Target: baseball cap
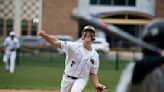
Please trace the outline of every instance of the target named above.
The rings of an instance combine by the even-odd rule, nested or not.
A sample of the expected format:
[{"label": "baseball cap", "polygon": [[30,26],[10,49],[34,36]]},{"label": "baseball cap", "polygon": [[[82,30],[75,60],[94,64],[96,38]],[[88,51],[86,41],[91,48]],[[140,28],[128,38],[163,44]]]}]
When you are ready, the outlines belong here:
[{"label": "baseball cap", "polygon": [[89,31],[95,33],[95,28],[93,26],[89,25],[88,25],[84,27],[83,32]]},{"label": "baseball cap", "polygon": [[11,36],[15,35],[15,32],[11,31],[9,35]]}]

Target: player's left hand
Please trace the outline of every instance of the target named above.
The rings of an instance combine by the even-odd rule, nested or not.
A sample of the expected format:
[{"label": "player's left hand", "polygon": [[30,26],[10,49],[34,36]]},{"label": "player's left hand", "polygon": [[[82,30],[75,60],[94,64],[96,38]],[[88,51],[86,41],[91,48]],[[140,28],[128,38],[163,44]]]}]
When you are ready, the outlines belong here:
[{"label": "player's left hand", "polygon": [[99,92],[107,92],[107,86],[100,84],[99,83],[96,87],[96,91]]},{"label": "player's left hand", "polygon": [[9,50],[11,51],[16,51],[16,48],[12,48],[12,49]]}]

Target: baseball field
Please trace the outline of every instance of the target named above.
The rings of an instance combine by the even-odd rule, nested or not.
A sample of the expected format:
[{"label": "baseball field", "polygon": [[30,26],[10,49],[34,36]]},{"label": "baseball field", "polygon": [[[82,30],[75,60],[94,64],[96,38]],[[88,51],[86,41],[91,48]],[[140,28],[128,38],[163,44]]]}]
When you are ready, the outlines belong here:
[{"label": "baseball field", "polygon": [[[62,76],[64,68],[64,62],[65,56],[63,55],[56,55],[50,56],[42,55],[21,55],[19,59],[19,63],[17,64],[15,72],[12,74],[6,71],[2,61],[2,54],[0,57],[0,90],[3,92],[11,92],[9,90],[31,90],[33,92],[32,90],[39,90],[41,91],[34,91],[37,92],[59,92],[60,87],[60,83]],[[126,61],[122,61],[120,60],[119,66],[119,70],[116,70],[115,67],[115,61],[112,61],[102,56],[100,56],[100,60],[101,60],[100,64],[99,75],[100,83],[104,84],[108,86],[108,92],[115,92],[116,86],[117,85],[122,71],[128,62]],[[90,80],[87,86],[84,91],[85,92],[95,92],[95,90],[93,86],[91,81]],[[21,91],[24,92],[30,92],[30,91]],[[20,91],[16,91],[14,92],[18,92]],[[7,91],[5,91],[6,89],[7,89]]]}]

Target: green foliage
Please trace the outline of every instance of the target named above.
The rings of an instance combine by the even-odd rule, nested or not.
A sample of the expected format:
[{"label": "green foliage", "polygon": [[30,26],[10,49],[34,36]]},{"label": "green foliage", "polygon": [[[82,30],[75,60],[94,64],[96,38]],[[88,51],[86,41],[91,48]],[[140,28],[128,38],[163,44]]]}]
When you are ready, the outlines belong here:
[{"label": "green foliage", "polygon": [[[11,74],[5,70],[4,66],[2,62],[0,62],[0,88],[5,88],[24,89],[33,89],[58,90],[60,89],[60,83],[64,69],[64,64],[65,56],[55,56],[51,57],[45,56],[44,56],[24,55],[20,57],[19,65],[17,65],[14,74]],[[119,76],[120,76],[122,70],[127,63],[128,62],[122,61],[120,61],[119,68],[119,69],[117,72],[115,69],[115,63],[116,62],[107,60],[108,59],[101,58],[100,68],[99,73],[100,82],[108,86],[110,92],[114,92],[117,84],[119,80]],[[94,88],[90,80],[89,82],[86,88],[85,87],[85,92],[94,92],[95,89]],[[1,59],[2,61],[2,56]]]}]

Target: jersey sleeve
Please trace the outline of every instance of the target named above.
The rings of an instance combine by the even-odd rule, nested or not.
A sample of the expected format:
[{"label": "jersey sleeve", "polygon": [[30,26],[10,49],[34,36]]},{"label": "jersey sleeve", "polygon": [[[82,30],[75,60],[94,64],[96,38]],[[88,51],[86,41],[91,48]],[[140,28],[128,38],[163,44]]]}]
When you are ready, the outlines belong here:
[{"label": "jersey sleeve", "polygon": [[73,42],[65,41],[60,41],[61,43],[61,50],[62,50],[66,53],[68,53],[69,49],[69,47],[70,49],[73,44]]},{"label": "jersey sleeve", "polygon": [[90,73],[95,74],[99,73],[98,72],[99,66],[99,61],[100,63],[99,59],[99,55],[97,54],[94,59],[94,64],[91,68],[91,69]]}]

